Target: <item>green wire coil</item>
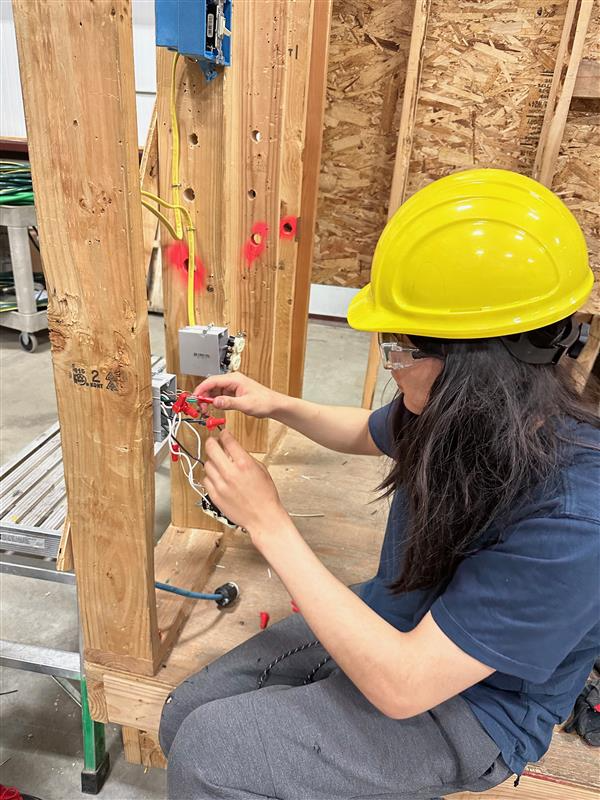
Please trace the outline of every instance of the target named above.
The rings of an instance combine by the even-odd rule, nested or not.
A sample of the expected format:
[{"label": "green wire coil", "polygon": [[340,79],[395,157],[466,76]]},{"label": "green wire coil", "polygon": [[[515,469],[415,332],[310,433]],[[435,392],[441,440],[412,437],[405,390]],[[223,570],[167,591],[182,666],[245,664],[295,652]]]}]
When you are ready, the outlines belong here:
[{"label": "green wire coil", "polygon": [[32,205],[34,201],[34,197],[30,165],[28,161],[18,161],[0,160],[0,205]]}]

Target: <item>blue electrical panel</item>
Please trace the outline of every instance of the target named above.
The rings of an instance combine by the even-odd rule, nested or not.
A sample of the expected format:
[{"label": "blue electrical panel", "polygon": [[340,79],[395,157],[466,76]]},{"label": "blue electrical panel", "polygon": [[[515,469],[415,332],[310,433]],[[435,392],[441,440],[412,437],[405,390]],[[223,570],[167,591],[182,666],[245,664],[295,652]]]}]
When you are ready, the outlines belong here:
[{"label": "blue electrical panel", "polygon": [[228,66],[231,62],[231,22],[232,0],[155,0],[156,44],[178,52],[183,55],[197,60],[208,81],[217,75],[216,65]]}]

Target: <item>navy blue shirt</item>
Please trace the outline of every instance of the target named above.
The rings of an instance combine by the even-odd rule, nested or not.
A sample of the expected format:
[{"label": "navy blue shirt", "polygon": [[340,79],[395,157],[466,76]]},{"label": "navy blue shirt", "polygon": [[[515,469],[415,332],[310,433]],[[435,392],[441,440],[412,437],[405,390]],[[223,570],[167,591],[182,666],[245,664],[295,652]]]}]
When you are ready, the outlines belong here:
[{"label": "navy blue shirt", "polygon": [[[377,575],[361,587],[361,596],[371,608],[402,632],[412,630],[429,610],[438,626],[460,649],[497,671],[462,693],[478,720],[500,749],[506,764],[519,775],[528,761],[537,761],[549,747],[553,726],[567,719],[600,651],[600,430],[570,420],[566,426],[569,438],[592,446],[573,444],[567,465],[563,466],[552,487],[539,490],[511,516],[510,524],[487,532],[486,540],[499,542],[482,548],[462,561],[445,589],[441,586],[394,595],[387,586],[400,575],[408,513],[405,492],[399,488],[393,496]],[[370,434],[380,451],[393,457],[394,445],[390,418],[399,410],[410,424],[411,415],[399,400],[372,413],[369,422]]]}]

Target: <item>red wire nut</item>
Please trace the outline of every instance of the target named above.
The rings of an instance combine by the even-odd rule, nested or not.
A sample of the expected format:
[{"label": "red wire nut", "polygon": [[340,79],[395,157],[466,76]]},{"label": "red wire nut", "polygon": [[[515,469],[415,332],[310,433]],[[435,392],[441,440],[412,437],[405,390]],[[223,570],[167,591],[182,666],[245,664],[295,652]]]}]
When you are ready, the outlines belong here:
[{"label": "red wire nut", "polygon": [[22,796],[20,792],[14,787],[8,787],[4,785],[0,784],[0,800],[22,800]]},{"label": "red wire nut", "polygon": [[260,614],[260,629],[263,630],[267,628],[270,618],[270,617],[269,613],[265,611],[261,611]]},{"label": "red wire nut", "polygon": [[194,418],[199,417],[199,411],[187,402],[187,398],[190,396],[190,392],[183,391],[172,406],[172,410],[174,414],[182,413]]},{"label": "red wire nut", "polygon": [[179,458],[179,446],[177,443],[173,442],[172,444],[172,448],[171,457],[172,462],[178,462]]},{"label": "red wire nut", "polygon": [[212,430],[218,427],[226,425],[226,419],[222,418],[208,417],[205,424],[208,430]]}]

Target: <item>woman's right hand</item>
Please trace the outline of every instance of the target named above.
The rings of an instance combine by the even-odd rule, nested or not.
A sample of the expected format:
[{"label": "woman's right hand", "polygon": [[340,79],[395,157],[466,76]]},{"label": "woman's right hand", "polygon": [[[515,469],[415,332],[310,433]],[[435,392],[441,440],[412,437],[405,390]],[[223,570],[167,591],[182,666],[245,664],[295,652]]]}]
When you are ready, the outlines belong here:
[{"label": "woman's right hand", "polygon": [[280,394],[264,386],[250,378],[238,372],[233,372],[209,377],[196,387],[194,394],[200,397],[204,396],[214,398],[212,405],[216,411],[236,410],[257,418],[263,418],[271,416],[277,405],[277,401],[281,398]]}]

